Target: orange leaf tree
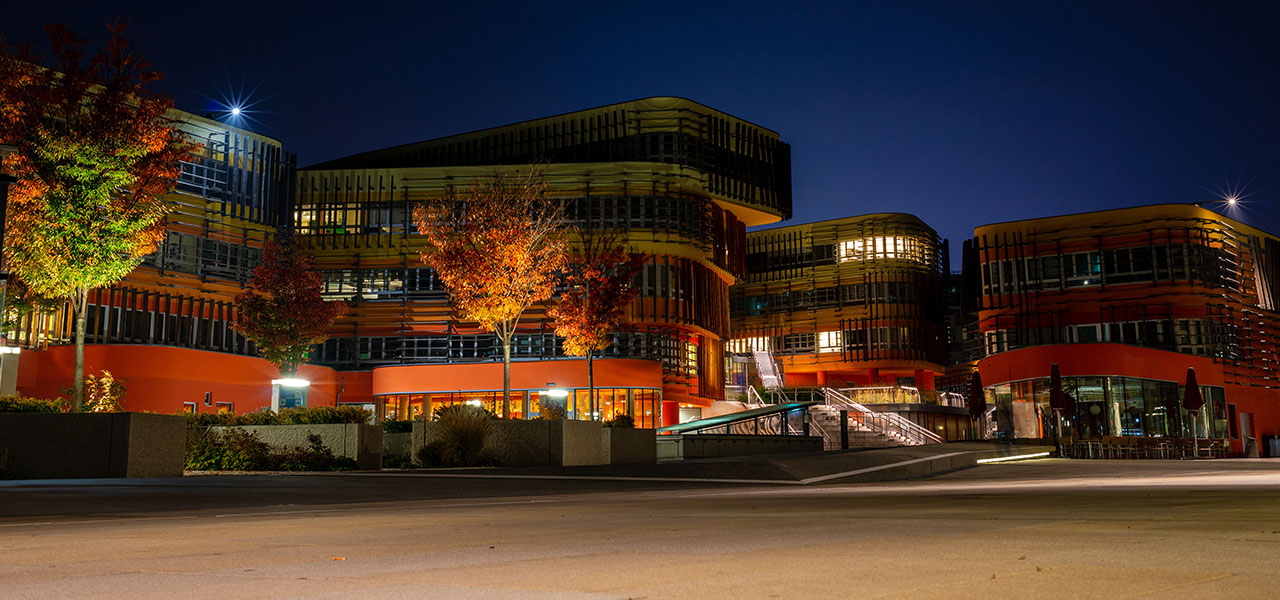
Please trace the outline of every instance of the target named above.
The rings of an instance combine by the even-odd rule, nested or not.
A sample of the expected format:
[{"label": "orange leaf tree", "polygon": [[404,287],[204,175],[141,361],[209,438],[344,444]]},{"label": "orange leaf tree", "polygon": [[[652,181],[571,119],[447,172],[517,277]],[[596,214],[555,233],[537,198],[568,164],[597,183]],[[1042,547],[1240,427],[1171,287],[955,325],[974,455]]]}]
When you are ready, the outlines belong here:
[{"label": "orange leaf tree", "polygon": [[240,316],[233,328],[256,344],[259,353],[279,368],[282,375],[293,375],[313,346],[324,342],[334,321],[346,311],[346,305],[340,301],[325,301],[322,296],[322,276],[314,267],[314,258],[287,238],[282,243],[268,242],[263,254],[263,263],[254,269],[249,288],[234,299]]},{"label": "orange leaf tree", "polygon": [[88,290],[114,284],[134,269],[164,236],[163,218],[171,208],[164,198],[180,173],[181,161],[194,150],[167,115],[173,102],[150,92],[147,85],[161,77],[127,47],[121,23],[110,26],[111,38],[106,48],[86,61],[85,42],[60,25],[47,26],[54,60],[47,69],[28,49],[0,52],[0,142],[17,147],[3,165],[19,179],[11,189],[4,251],[12,270],[37,297],[71,300],[75,317],[75,360],[72,411],[80,411],[84,400],[84,341]]},{"label": "orange leaf tree", "polygon": [[565,242],[562,232],[564,210],[561,202],[545,197],[546,183],[539,168],[532,167],[518,173],[498,172],[474,182],[465,192],[415,207],[414,217],[419,231],[426,236],[428,244],[422,253],[422,260],[433,269],[448,291],[452,308],[461,318],[473,321],[497,337],[503,352],[503,417],[509,416],[511,342],[516,333],[520,317],[532,305],[550,299],[554,293],[559,271],[565,262]]},{"label": "orange leaf tree", "polygon": [[629,250],[622,242],[622,233],[618,231],[583,232],[580,236],[578,252],[566,267],[564,277],[565,288],[557,305],[548,310],[548,315],[555,319],[555,333],[564,339],[563,347],[566,354],[585,357],[587,362],[589,393],[593,414],[596,404],[594,383],[593,354],[610,346],[613,336],[638,290],[631,284],[643,267],[643,255]]}]

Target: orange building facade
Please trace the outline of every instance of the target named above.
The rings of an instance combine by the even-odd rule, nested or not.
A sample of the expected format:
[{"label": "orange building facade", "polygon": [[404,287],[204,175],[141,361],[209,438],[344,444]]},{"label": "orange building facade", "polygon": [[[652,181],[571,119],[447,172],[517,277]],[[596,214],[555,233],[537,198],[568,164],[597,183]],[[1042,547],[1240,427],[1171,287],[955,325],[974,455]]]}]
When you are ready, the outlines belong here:
[{"label": "orange building facade", "polygon": [[734,340],[728,345],[732,353],[767,351],[779,362],[787,386],[851,387],[910,386],[926,391],[934,390],[934,378],[946,369],[946,334],[942,324],[941,286],[946,247],[934,230],[911,214],[883,213],[753,231],[747,234],[747,278],[730,290]]},{"label": "orange building facade", "polygon": [[[1254,453],[1263,437],[1276,435],[1280,425],[1280,319],[1275,302],[1280,291],[1280,238],[1195,205],[1174,204],[1139,207],[989,225],[975,228],[975,238],[966,244],[965,274],[983,345],[978,365],[998,437],[1051,437],[1055,427],[1079,436],[1119,435],[1225,437],[1237,453]],[[1066,392],[1076,400],[1076,416],[1056,421],[1048,406],[1051,364],[1058,363]],[[1181,407],[1188,369],[1193,369],[1207,405],[1194,417]]]}]

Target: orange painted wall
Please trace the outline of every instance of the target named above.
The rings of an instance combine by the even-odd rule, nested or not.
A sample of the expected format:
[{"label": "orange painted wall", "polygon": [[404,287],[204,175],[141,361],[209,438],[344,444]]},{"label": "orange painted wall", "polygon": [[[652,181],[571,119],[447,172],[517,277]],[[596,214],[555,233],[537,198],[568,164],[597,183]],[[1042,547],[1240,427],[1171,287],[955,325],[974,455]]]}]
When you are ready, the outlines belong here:
[{"label": "orange painted wall", "polygon": [[[372,395],[404,393],[491,390],[501,390],[503,365],[499,362],[464,364],[416,365],[379,367],[372,371]],[[586,360],[558,360],[513,362],[511,366],[511,389],[545,389],[549,382],[564,388],[587,388],[587,371]],[[596,387],[639,387],[662,388],[661,365],[656,361],[633,359],[599,359],[594,361],[595,383]]]},{"label": "orange painted wall", "polygon": [[1029,347],[1000,353],[980,360],[978,368],[984,387],[1024,379],[1049,377],[1052,363],[1057,362],[1063,376],[1115,375],[1180,382],[1185,382],[1188,367],[1195,368],[1198,384],[1203,385],[1223,386],[1224,379],[1221,365],[1208,358],[1167,351],[1117,344],[1098,343],[1094,344],[1066,344]]},{"label": "orange painted wall", "polygon": [[[87,345],[85,349],[86,374],[109,369],[115,377],[126,379],[127,390],[125,405],[126,410],[171,413],[182,411],[184,402],[196,402],[198,412],[215,412],[217,402],[233,402],[236,413],[251,412],[270,405],[271,380],[278,377],[278,370],[264,359],[208,351],[149,345]],[[20,394],[42,398],[70,397],[61,390],[71,387],[74,356],[74,346],[54,346],[46,350],[21,353],[17,384]],[[334,369],[305,364],[300,370],[301,376],[312,381],[309,397],[309,406],[333,405],[339,382]],[[359,394],[353,391],[351,377],[359,373],[346,373],[347,387],[342,399],[347,401]],[[212,392],[212,406],[204,406],[205,392]]]}]

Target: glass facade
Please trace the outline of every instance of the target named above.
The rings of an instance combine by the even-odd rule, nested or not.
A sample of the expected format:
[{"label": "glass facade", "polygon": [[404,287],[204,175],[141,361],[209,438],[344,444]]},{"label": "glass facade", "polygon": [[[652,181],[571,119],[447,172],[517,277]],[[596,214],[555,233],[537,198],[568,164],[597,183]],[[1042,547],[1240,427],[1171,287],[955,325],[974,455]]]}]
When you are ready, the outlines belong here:
[{"label": "glass facade", "polygon": [[[567,390],[569,395],[563,397],[546,394],[544,390],[512,390],[509,411],[510,419],[536,419],[545,417],[549,411],[561,414],[563,419],[609,421],[618,416],[630,415],[638,428],[655,428],[661,425],[661,395],[659,389],[639,388],[596,388],[596,403],[592,404],[588,389]],[[494,414],[502,414],[502,391],[483,391],[479,392],[455,392],[381,395],[376,398],[383,406],[385,418],[400,419],[418,419],[440,407],[465,404],[479,406]]]},{"label": "glass facade", "polygon": [[989,407],[998,438],[1046,438],[1055,436],[1055,426],[1060,435],[1087,438],[1114,436],[1179,437],[1223,438],[1228,435],[1223,387],[1200,386],[1205,405],[1195,419],[1181,407],[1185,387],[1175,382],[1116,376],[1089,377],[1063,377],[1063,390],[1077,401],[1074,416],[1055,416],[1049,405],[1049,378],[1042,378],[1018,381],[986,388]]}]

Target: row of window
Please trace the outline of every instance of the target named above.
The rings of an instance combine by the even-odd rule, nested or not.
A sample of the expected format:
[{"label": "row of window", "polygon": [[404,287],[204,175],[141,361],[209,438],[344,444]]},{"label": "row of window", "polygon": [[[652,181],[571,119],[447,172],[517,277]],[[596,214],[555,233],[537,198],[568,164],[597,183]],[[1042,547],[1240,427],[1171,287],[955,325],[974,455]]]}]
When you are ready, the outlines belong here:
[{"label": "row of window", "polygon": [[920,299],[917,293],[919,283],[908,281],[880,281],[827,287],[810,290],[781,292],[759,296],[730,298],[730,314],[734,317],[741,317],[848,306],[862,306],[874,304],[914,304]]},{"label": "row of window", "polygon": [[764,244],[752,244],[747,255],[748,272],[754,274],[783,270],[850,262],[884,260],[907,261],[930,267],[938,265],[938,259],[935,255],[935,245],[928,240],[913,236],[870,236],[861,238],[837,241],[833,244],[806,245],[800,248],[788,248],[765,250],[758,249]]},{"label": "row of window", "polygon": [[1200,245],[1175,244],[1104,250],[991,261],[981,264],[981,275],[984,295],[1006,294],[1030,290],[1050,290],[1159,280],[1199,280],[1215,286],[1222,282],[1224,269],[1231,264],[1223,251]]},{"label": "row of window", "polygon": [[400,300],[405,296],[416,299],[444,299],[446,291],[434,270],[428,267],[392,267],[388,268],[327,270],[322,271],[322,296],[327,300],[353,301],[360,300]]},{"label": "row of window", "polygon": [[163,270],[230,279],[243,283],[249,281],[253,269],[261,263],[262,249],[171,231],[155,252],[145,258],[142,264]]},{"label": "row of window", "polygon": [[[392,336],[349,338],[330,338],[318,350],[314,363],[341,368],[350,368],[360,365],[429,363],[436,362],[466,362],[502,359],[502,347],[493,334],[456,335]],[[697,346],[691,339],[647,332],[622,332],[614,334],[612,344],[596,356],[606,358],[641,358],[661,361],[665,372],[688,376],[697,376]],[[563,358],[562,340],[553,334],[518,334],[512,339],[511,356],[516,360]]]},{"label": "row of window", "polygon": [[1062,377],[1063,390],[1076,401],[1075,416],[1056,418],[1049,405],[1050,383],[1048,378],[1019,381],[986,388],[986,394],[997,436],[1003,438],[1046,438],[1056,434],[1077,437],[1128,436],[1177,437],[1225,437],[1229,434],[1228,418],[1222,387],[1200,386],[1205,403],[1198,418],[1193,419],[1181,406],[1184,388],[1177,383],[1128,377]]},{"label": "row of window", "polygon": [[1105,342],[1143,346],[1202,356],[1210,356],[1233,360],[1236,354],[1233,325],[1201,319],[1166,319],[1044,327],[1001,329],[984,332],[985,350],[988,355],[1022,347],[1052,344]]},{"label": "row of window", "polygon": [[847,352],[858,353],[878,351],[917,349],[911,328],[900,326],[887,326],[819,332],[794,333],[770,337],[739,338],[728,341],[725,350],[735,353],[745,353],[755,351],[769,351],[776,355]]}]

